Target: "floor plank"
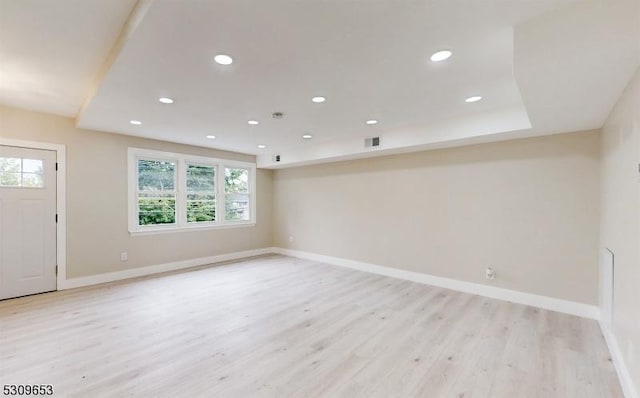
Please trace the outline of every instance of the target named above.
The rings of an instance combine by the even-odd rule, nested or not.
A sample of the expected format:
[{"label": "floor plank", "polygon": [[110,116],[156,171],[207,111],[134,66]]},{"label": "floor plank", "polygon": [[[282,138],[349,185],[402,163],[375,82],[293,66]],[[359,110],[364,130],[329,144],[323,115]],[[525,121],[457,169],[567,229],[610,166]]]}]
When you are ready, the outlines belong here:
[{"label": "floor plank", "polygon": [[0,301],[0,384],[52,384],[58,397],[213,397],[623,397],[620,387],[597,322],[582,318],[284,256],[274,255],[109,284]]}]

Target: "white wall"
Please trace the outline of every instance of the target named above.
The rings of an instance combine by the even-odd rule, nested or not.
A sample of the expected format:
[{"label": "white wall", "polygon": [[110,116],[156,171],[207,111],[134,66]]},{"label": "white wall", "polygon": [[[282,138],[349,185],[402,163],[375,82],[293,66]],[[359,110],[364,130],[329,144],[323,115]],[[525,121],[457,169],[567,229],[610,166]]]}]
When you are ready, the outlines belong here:
[{"label": "white wall", "polygon": [[280,170],[274,173],[274,242],[276,246],[484,284],[484,269],[491,265],[497,272],[497,278],[490,285],[589,304],[597,304],[598,295],[599,159],[599,130],[534,138]]},{"label": "white wall", "polygon": [[[0,136],[13,139],[65,144],[67,148],[67,278],[88,276],[140,267],[205,257],[272,246],[272,226],[271,222],[272,196],[272,172],[268,170],[257,170],[257,226],[228,229],[172,233],[131,237],[128,232],[127,215],[127,147],[133,147],[176,152],[227,159],[255,162],[254,156],[114,134],[79,129],[75,128],[73,119],[64,117],[0,106]],[[128,262],[121,262],[119,254],[124,251],[128,251]]]},{"label": "white wall", "polygon": [[602,180],[601,247],[611,249],[615,255],[614,309],[613,332],[636,390],[640,387],[640,173],[639,169],[640,161],[640,68],[606,121],[602,135],[601,176]]}]

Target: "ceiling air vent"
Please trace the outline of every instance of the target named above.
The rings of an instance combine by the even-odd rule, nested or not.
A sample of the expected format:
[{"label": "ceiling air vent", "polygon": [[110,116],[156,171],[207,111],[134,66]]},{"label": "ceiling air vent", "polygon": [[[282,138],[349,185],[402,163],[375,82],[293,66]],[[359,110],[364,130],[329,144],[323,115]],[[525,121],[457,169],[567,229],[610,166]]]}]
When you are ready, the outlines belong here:
[{"label": "ceiling air vent", "polygon": [[380,146],[380,137],[374,137],[370,138],[365,138],[365,147],[367,148],[372,147],[376,147]]}]

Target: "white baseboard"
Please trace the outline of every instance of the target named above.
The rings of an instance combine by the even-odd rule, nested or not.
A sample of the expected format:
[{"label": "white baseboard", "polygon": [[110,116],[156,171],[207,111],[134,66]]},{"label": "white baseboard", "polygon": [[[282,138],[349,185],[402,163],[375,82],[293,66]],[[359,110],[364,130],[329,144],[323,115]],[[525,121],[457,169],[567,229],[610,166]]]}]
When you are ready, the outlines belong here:
[{"label": "white baseboard", "polygon": [[610,352],[613,363],[624,394],[625,398],[640,398],[637,387],[634,384],[621,352],[615,336],[608,326],[607,326],[600,320],[600,327]]},{"label": "white baseboard", "polygon": [[66,279],[62,286],[58,286],[58,290],[62,290],[104,283],[143,276],[164,272],[177,270],[232,260],[273,253],[273,248],[262,248],[207,257],[197,258],[162,264],[135,268],[125,270],[84,277]]},{"label": "white baseboard", "polygon": [[512,290],[436,276],[350,260],[307,252],[275,247],[273,252],[280,254],[317,261],[381,275],[417,282],[463,292],[546,309],[596,320],[600,320],[600,311],[597,306]]},{"label": "white baseboard", "polygon": [[596,306],[501,288],[409,271],[307,252],[287,249],[276,247],[271,247],[180,261],[131,269],[84,277],[66,279],[63,285],[57,288],[61,290],[93,285],[188,268],[272,253],[280,254],[317,261],[381,275],[402,279],[468,293],[532,306],[596,320],[600,320],[600,311]]}]

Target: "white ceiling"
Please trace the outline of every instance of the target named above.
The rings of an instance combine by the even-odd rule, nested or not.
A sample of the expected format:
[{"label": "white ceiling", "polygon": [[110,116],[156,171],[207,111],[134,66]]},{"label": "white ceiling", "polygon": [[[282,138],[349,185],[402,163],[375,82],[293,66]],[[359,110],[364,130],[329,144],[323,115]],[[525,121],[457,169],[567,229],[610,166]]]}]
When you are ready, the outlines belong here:
[{"label": "white ceiling", "polygon": [[[0,59],[7,78],[0,80],[0,102],[67,115],[76,113],[79,127],[257,154],[259,167],[280,167],[539,134],[547,134],[599,127],[640,62],[640,1],[505,0],[357,1],[331,0],[311,2],[288,0],[141,1],[115,47],[115,39],[133,5],[131,1],[0,1]],[[429,55],[445,47],[455,54],[443,63],[430,62]],[[234,64],[222,67],[211,59],[220,52],[233,56]],[[363,137],[381,136],[380,149],[364,149]],[[469,105],[463,99],[476,93],[484,100]],[[157,102],[160,95],[176,99],[171,106]],[[312,96],[327,96],[325,104],[311,103]],[[286,114],[280,121],[270,118],[276,110]],[[107,70],[99,69],[113,48]],[[364,122],[372,117],[381,123],[368,127]],[[40,96],[38,90],[55,92],[55,96]],[[91,89],[91,77],[99,78],[95,91]],[[143,121],[142,126],[129,125],[131,118]],[[260,120],[259,126],[248,126],[249,119]],[[314,134],[312,140],[302,141],[304,133]],[[281,154],[281,163],[272,162],[274,154]],[[44,3],[53,10],[39,12]],[[213,133],[215,141],[204,138]]]},{"label": "white ceiling", "polygon": [[69,116],[75,116],[86,98],[98,71],[120,32],[136,0],[55,0],[0,0],[0,103],[17,107]]}]

